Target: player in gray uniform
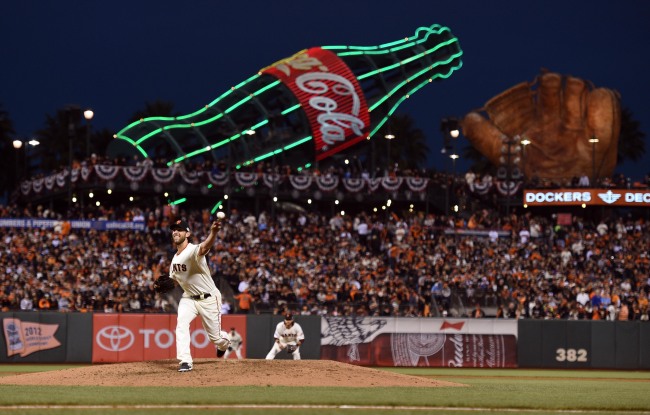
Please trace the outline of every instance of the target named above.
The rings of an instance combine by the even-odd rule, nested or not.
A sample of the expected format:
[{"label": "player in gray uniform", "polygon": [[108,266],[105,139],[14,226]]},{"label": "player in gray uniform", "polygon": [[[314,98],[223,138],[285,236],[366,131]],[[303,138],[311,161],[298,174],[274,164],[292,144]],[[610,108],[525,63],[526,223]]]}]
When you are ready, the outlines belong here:
[{"label": "player in gray uniform", "polygon": [[300,352],[299,348],[304,341],[304,334],[300,325],[293,320],[293,316],[290,314],[286,314],[283,322],[278,323],[274,335],[275,342],[272,348],[267,355],[265,359],[270,360],[274,359],[277,354],[291,345],[296,347],[295,351],[292,354],[294,360],[300,360]]},{"label": "player in gray uniform", "polygon": [[221,294],[211,277],[211,273],[205,257],[213,245],[221,225],[219,220],[212,222],[209,234],[204,241],[197,245],[189,242],[190,232],[189,224],[182,220],[178,220],[170,226],[173,242],[177,249],[170,266],[169,276],[179,284],[184,292],[179,302],[176,332],[177,359],[180,361],[179,372],[187,372],[192,370],[193,362],[190,350],[190,324],[197,316],[201,317],[203,326],[210,340],[215,344],[218,358],[223,356],[230,345],[229,334],[221,330]]},{"label": "player in gray uniform", "polygon": [[241,350],[243,342],[243,339],[240,334],[236,331],[234,326],[229,333],[230,340],[231,342],[231,346],[227,350],[224,356],[224,360],[227,360],[232,351],[235,353],[237,358],[241,360],[242,358]]}]

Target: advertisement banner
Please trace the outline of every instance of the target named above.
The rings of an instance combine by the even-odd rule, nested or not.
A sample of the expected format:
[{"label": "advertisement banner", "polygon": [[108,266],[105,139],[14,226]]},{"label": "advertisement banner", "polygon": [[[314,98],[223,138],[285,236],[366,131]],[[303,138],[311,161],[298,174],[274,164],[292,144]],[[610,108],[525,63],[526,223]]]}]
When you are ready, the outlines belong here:
[{"label": "advertisement banner", "polygon": [[15,218],[4,218],[0,220],[0,228],[25,228],[30,229],[34,228],[41,229],[52,229],[58,226],[62,226],[64,222],[70,223],[70,229],[91,229],[100,231],[123,230],[144,231],[146,227],[144,222],[140,221],[133,222],[127,221],[88,220],[71,220],[67,221],[47,219]]},{"label": "advertisement banner", "polygon": [[[176,325],[176,315],[172,314],[94,314],[93,319],[93,362],[125,362],[170,359],[176,359],[175,329]],[[193,358],[216,358],[216,347],[210,341],[202,325],[200,317],[197,317],[190,326],[191,340],[191,351]],[[222,320],[222,330],[227,331],[234,327],[242,336],[246,345],[246,316],[230,315],[223,315]],[[242,353],[245,358],[245,347]]]},{"label": "advertisement banner", "polygon": [[44,324],[36,322],[22,321],[18,318],[3,318],[3,329],[7,351],[7,357],[15,355],[20,355],[20,357],[24,357],[36,352],[43,350],[52,349],[60,346],[62,344],[55,338],[55,334],[59,327],[59,324]]},{"label": "advertisement banner", "polygon": [[517,353],[516,338],[510,335],[421,334],[404,333],[383,334],[375,338],[372,342],[359,344],[351,347],[323,346],[321,350],[321,358],[365,366],[414,367],[459,367],[482,368],[517,368]]},{"label": "advertisement banner", "polygon": [[640,207],[650,207],[650,190],[610,189],[598,189],[583,188],[579,189],[526,189],[523,193],[523,204],[529,206],[580,206],[584,204],[586,206],[617,206]]},{"label": "advertisement banner", "polygon": [[261,71],[279,79],[292,91],[299,101],[309,120],[315,147],[316,160],[321,160],[365,139],[370,122],[367,104],[362,90],[355,76],[343,60],[330,51],[315,47],[298,53],[291,57],[280,61]]},{"label": "advertisement banner", "polygon": [[422,366],[445,367],[517,367],[517,320],[467,319],[424,319],[359,317],[324,317],[322,322],[321,345],[321,358],[367,366]]}]

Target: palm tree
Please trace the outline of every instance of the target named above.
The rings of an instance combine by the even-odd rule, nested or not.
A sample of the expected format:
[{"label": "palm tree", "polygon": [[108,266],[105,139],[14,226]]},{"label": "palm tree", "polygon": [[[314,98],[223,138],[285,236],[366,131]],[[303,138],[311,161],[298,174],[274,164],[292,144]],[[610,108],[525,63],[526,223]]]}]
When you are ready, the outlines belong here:
[{"label": "palm tree", "polygon": [[400,114],[392,116],[388,123],[390,130],[395,136],[391,143],[391,162],[398,163],[401,169],[417,169],[423,167],[426,163],[429,151],[423,131],[415,126],[415,122],[411,116],[407,114]]},{"label": "palm tree", "polygon": [[640,122],[634,119],[632,112],[628,107],[622,109],[621,120],[621,130],[618,144],[617,165],[622,164],[624,160],[638,161],[645,153],[645,133],[640,128]]},{"label": "palm tree", "polygon": [[[174,103],[158,99],[151,102],[145,102],[144,108],[136,111],[127,121],[127,126],[139,120],[151,117],[175,117],[181,114],[174,111]],[[111,139],[107,142],[101,141],[104,145],[105,155],[111,158],[129,158],[134,157],[139,158],[141,156],[134,147],[119,139],[115,140]],[[173,150],[166,140],[161,140],[159,146],[152,152],[151,156],[157,158],[161,157],[165,159],[172,158],[174,154]]]},{"label": "palm tree", "polygon": [[156,116],[171,117],[180,115],[173,110],[174,106],[175,105],[171,102],[158,99],[152,102],[145,102],[145,106],[144,109],[138,110],[129,118],[128,122],[129,124],[133,122],[144,118]]},{"label": "palm tree", "polygon": [[82,145],[75,145],[85,136],[86,128],[81,122],[81,111],[79,107],[69,106],[62,109],[58,109],[55,115],[46,114],[45,126],[36,132],[42,145],[38,149],[42,158],[41,167],[44,173],[47,173],[65,168],[75,159],[79,160],[85,156],[85,147]]}]

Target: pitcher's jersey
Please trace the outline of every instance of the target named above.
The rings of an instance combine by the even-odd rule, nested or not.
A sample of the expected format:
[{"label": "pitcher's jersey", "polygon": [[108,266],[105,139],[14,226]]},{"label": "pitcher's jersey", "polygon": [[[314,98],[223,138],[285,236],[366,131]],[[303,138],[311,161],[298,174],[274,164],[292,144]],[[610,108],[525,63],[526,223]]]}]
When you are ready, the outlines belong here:
[{"label": "pitcher's jersey", "polygon": [[295,322],[291,327],[287,329],[284,322],[280,322],[277,326],[274,334],[274,338],[280,340],[280,342],[285,344],[289,343],[293,343],[304,340],[304,334],[302,329],[300,325]]},{"label": "pitcher's jersey", "polygon": [[211,276],[210,270],[205,256],[198,256],[200,246],[195,244],[189,243],[183,251],[179,254],[175,254],[170,265],[170,277],[176,280],[184,291],[184,297],[216,292],[217,288]]}]

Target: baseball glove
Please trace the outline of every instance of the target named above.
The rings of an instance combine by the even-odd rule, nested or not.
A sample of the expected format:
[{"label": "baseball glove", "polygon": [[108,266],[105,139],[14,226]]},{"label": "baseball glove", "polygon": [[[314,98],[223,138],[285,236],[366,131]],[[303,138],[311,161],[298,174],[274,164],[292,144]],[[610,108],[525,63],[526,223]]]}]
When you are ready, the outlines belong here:
[{"label": "baseball glove", "polygon": [[154,290],[158,293],[162,293],[160,294],[166,293],[174,289],[175,285],[174,280],[167,275],[162,275],[154,281]]},{"label": "baseball glove", "polygon": [[[618,143],[621,121],[621,113],[619,97],[615,91],[605,88],[594,88],[590,82],[577,78],[548,72],[542,74],[532,83],[523,82],[510,88],[488,101],[481,112],[472,112],[466,115],[462,122],[463,133],[469,139],[473,146],[497,166],[505,163],[507,141],[511,140],[513,159],[525,176],[558,179],[577,177],[584,174],[602,177],[611,175],[616,164]],[[530,140],[530,145],[523,149],[520,143],[525,138]],[[597,139],[595,146],[589,139]]]},{"label": "baseball glove", "polygon": [[288,354],[292,355],[297,349],[297,346],[295,345],[288,345],[286,348]]}]

